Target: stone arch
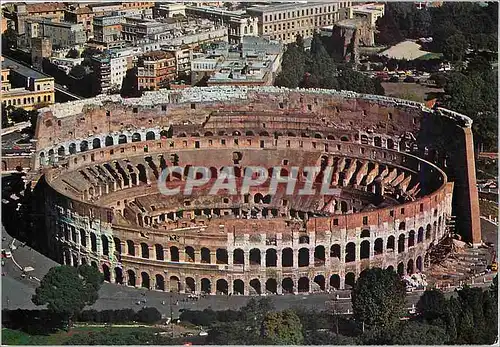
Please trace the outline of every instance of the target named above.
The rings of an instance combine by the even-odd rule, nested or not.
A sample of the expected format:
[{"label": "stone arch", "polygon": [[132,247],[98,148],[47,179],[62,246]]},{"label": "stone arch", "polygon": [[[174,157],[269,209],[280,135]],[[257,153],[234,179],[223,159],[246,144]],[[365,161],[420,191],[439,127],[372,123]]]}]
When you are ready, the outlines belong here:
[{"label": "stone arch", "polygon": [[370,257],[370,242],[367,240],[365,240],[361,242],[360,247],[360,259],[369,259]]},{"label": "stone arch", "polygon": [[277,253],[276,249],[275,249],[270,248],[266,250],[266,267],[276,267],[277,265]]},{"label": "stone arch", "polygon": [[300,277],[298,281],[298,291],[299,293],[308,292],[310,291],[310,287],[309,278],[307,277]]},{"label": "stone arch", "polygon": [[266,293],[277,294],[277,283],[276,279],[272,278],[269,278],[266,282],[265,286],[266,288]]},{"label": "stone arch", "polygon": [[245,133],[246,136],[254,136],[254,132],[250,130],[247,130]]},{"label": "stone arch", "polygon": [[376,136],[375,138],[374,136],[374,146],[378,147],[382,147],[382,141],[380,137]]},{"label": "stone arch", "polygon": [[103,263],[102,268],[104,277],[104,281],[109,282],[111,281],[111,275],[110,270],[108,265],[104,264]]},{"label": "stone arch", "polygon": [[164,261],[164,251],[163,246],[159,244],[155,244],[155,248],[156,260]]},{"label": "stone arch", "polygon": [[249,259],[250,265],[260,265],[261,263],[261,254],[260,249],[254,248],[250,250],[249,255]]},{"label": "stone arch", "polygon": [[217,264],[228,264],[228,253],[226,249],[225,249],[220,248],[216,250],[216,260]]},{"label": "stone arch", "polygon": [[294,284],[293,280],[289,277],[287,277],[282,280],[282,288],[284,293],[293,293],[294,291]]},{"label": "stone arch", "polygon": [[398,230],[405,230],[406,226],[406,223],[405,222],[401,222],[400,221]]},{"label": "stone arch", "polygon": [[[115,237],[113,237],[113,243],[115,247],[115,251],[117,254],[121,254],[122,253],[121,240],[119,238]],[[80,232],[81,234],[81,231]]]},{"label": "stone arch", "polygon": [[92,232],[90,233],[91,243],[91,248],[92,252],[97,252],[97,238],[94,232]]},{"label": "stone arch", "polygon": [[229,294],[228,287],[228,282],[224,279],[218,279],[216,282],[216,291],[217,293],[221,293],[227,295]]},{"label": "stone arch", "polygon": [[430,224],[427,224],[426,229],[425,239],[427,240],[427,241],[431,239],[431,230],[432,228]]},{"label": "stone arch", "polygon": [[84,152],[88,150],[88,142],[84,140],[85,141],[81,141],[80,144],[80,152]]},{"label": "stone arch", "polygon": [[341,279],[340,281],[340,276],[337,274],[332,274],[330,278],[330,286],[331,288],[340,289]]},{"label": "stone arch", "polygon": [[158,290],[165,291],[165,281],[164,277],[160,274],[156,274],[155,277],[155,289]]},{"label": "stone arch", "polygon": [[418,229],[417,236],[417,243],[422,243],[424,239],[424,231],[423,227],[421,227]]},{"label": "stone arch", "polygon": [[416,267],[419,272],[422,272],[423,270],[423,264],[422,257],[420,256],[418,256],[416,260]]},{"label": "stone arch", "polygon": [[180,290],[180,279],[176,276],[170,276],[169,280],[169,284],[170,292],[178,293]]},{"label": "stone arch", "polygon": [[353,242],[349,242],[346,246],[345,251],[345,262],[354,262],[356,257],[356,247],[354,243]]},{"label": "stone arch", "polygon": [[363,229],[361,232],[360,237],[363,238],[369,238],[370,236],[370,230],[366,229]]},{"label": "stone arch", "polygon": [[394,271],[394,267],[391,265],[390,264],[387,268],[387,270],[392,271]]},{"label": "stone arch", "polygon": [[387,244],[386,249],[394,251],[395,249],[395,238],[392,234],[391,236],[389,236],[387,240]]},{"label": "stone arch", "polygon": [[408,248],[415,246],[415,232],[416,231],[412,230],[409,232],[408,239]]},{"label": "stone arch", "polygon": [[133,241],[131,240],[127,240],[127,251],[128,255],[133,256],[135,256],[135,246]]},{"label": "stone arch", "polygon": [[414,273],[414,263],[413,259],[409,259],[407,263],[407,269],[406,267],[407,274],[411,275],[412,274]]},{"label": "stone arch", "polygon": [[126,144],[128,141],[128,139],[126,135],[124,134],[120,134],[118,138],[118,144]]},{"label": "stone arch", "polygon": [[174,246],[171,246],[169,250],[170,252],[170,261],[174,262],[178,262],[180,261],[179,256],[179,251],[178,247]]},{"label": "stone arch", "polygon": [[127,273],[128,280],[127,284],[130,286],[136,286],[136,279],[135,272],[132,270],[128,270]]},{"label": "stone arch", "polygon": [[146,243],[142,243],[140,244],[141,250],[141,256],[142,258],[149,259],[149,247]]},{"label": "stone arch", "polygon": [[69,154],[76,154],[77,152],[76,144],[75,143],[71,143],[69,146]]},{"label": "stone arch", "polygon": [[282,267],[292,267],[293,265],[293,250],[290,248],[284,248],[282,251]]},{"label": "stone arch", "polygon": [[143,271],[142,273],[141,271],[141,287],[149,289],[151,288],[150,284],[150,277],[148,273]]},{"label": "stone arch", "polygon": [[101,148],[101,142],[100,138],[94,138],[92,142],[93,149],[96,149]]},{"label": "stone arch", "polygon": [[336,244],[335,244],[331,246],[330,253],[330,257],[335,258],[341,259],[341,249],[340,245]]},{"label": "stone arch", "polygon": [[259,134],[259,136],[264,136],[268,137],[269,135],[270,134],[266,131],[261,131]]},{"label": "stone arch", "polygon": [[352,272],[348,272],[345,277],[345,289],[348,289],[354,287],[356,279],[355,276],[356,275]]},{"label": "stone arch", "polygon": [[152,131],[148,131],[146,134],[146,140],[155,140],[156,136],[154,132]]},{"label": "stone arch", "polygon": [[384,243],[382,238],[377,238],[374,243],[374,255],[379,255],[383,253],[383,243]]},{"label": "stone arch", "polygon": [[133,133],[132,136],[132,142],[140,142],[141,140],[141,134],[136,132],[137,133]]},{"label": "stone arch", "polygon": [[123,284],[123,273],[121,268],[119,267],[115,267],[114,271],[115,273],[115,283],[118,284]]},{"label": "stone arch", "polygon": [[404,274],[404,263],[402,262],[400,262],[397,267],[397,271],[398,275],[403,276]]},{"label": "stone arch", "polygon": [[305,267],[310,265],[309,262],[309,249],[307,248],[300,248],[298,252],[298,266],[301,267]]},{"label": "stone arch", "polygon": [[259,279],[255,278],[251,280],[249,284],[250,284],[250,288],[256,293],[254,294],[260,295],[262,293],[261,290],[261,284]]},{"label": "stone arch", "polygon": [[394,143],[395,142],[391,139],[388,139],[386,140],[387,148],[393,150],[395,148]]},{"label": "stone arch", "polygon": [[244,252],[243,250],[238,248],[233,251],[233,264],[238,265],[243,265],[244,263]]},{"label": "stone arch", "polygon": [[233,281],[233,294],[244,295],[244,283],[241,279],[237,279]]},{"label": "stone arch", "polygon": [[108,135],[108,136],[105,137],[105,146],[112,146],[114,145],[114,141],[113,137]]},{"label": "stone arch", "polygon": [[188,262],[195,262],[195,252],[194,248],[190,246],[186,246],[185,249],[185,260]]},{"label": "stone arch", "polygon": [[209,248],[203,247],[200,252],[201,259],[201,263],[205,263],[210,264],[211,262],[211,257]]},{"label": "stone arch", "polygon": [[400,234],[398,240],[398,253],[403,253],[405,250],[405,236],[404,234]]},{"label": "stone arch", "polygon": [[210,280],[206,278],[202,278],[201,281],[201,291],[207,294],[211,294],[212,289],[211,286],[211,282]]},{"label": "stone arch", "polygon": [[108,237],[105,235],[101,235],[101,239],[102,251],[103,255],[109,255],[109,244]]},{"label": "stone arch", "polygon": [[194,293],[196,290],[195,280],[191,277],[186,277],[185,281],[186,285],[186,291],[192,293]]},{"label": "stone arch", "polygon": [[58,149],[58,156],[59,158],[63,158],[65,155],[65,148],[64,146],[60,146]]},{"label": "stone arch", "polygon": [[314,283],[318,285],[321,291],[324,291],[326,287],[325,286],[325,278],[324,276],[320,274],[321,275],[316,275],[314,278]]},{"label": "stone arch", "polygon": [[318,132],[314,134],[314,138],[321,139],[324,137],[323,134],[322,134]]},{"label": "stone arch", "polygon": [[322,266],[325,264],[326,260],[325,247],[322,245],[318,245],[317,247],[316,245],[314,252],[315,266]]}]

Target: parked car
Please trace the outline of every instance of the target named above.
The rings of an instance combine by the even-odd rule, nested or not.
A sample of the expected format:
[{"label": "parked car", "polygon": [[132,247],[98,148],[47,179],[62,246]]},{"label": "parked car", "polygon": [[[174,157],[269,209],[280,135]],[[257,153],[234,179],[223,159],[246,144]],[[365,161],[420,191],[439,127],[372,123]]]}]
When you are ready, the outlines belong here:
[{"label": "parked car", "polygon": [[414,83],[416,82],[415,78],[411,76],[407,76],[403,81],[403,82],[408,83]]}]

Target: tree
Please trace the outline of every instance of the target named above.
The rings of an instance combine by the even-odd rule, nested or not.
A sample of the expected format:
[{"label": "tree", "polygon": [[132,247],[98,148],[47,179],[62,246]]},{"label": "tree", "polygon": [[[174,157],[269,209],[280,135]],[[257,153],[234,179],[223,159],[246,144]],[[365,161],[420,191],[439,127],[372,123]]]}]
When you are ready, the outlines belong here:
[{"label": "tree", "polygon": [[445,44],[442,50],[444,57],[452,62],[457,61],[462,61],[465,55],[466,51],[468,47],[468,43],[465,37],[462,33],[457,33],[452,35],[445,40]]},{"label": "tree", "polygon": [[262,328],[261,335],[274,344],[281,345],[301,345],[304,339],[302,333],[302,326],[299,318],[291,309],[279,312],[271,312],[267,313],[262,323]]},{"label": "tree", "polygon": [[393,15],[390,11],[387,11],[383,17],[377,19],[376,24],[377,31],[375,35],[375,42],[379,45],[385,45],[389,46],[397,43],[402,41],[403,37],[397,25]]},{"label": "tree", "polygon": [[78,274],[78,270],[74,267],[65,265],[51,268],[41,281],[32,298],[32,302],[36,305],[47,305],[48,310],[57,314],[62,314],[68,319],[68,328],[71,328],[73,317],[79,313],[85,306],[94,304],[98,297],[96,288],[93,282],[87,282],[86,278]]},{"label": "tree", "polygon": [[393,326],[398,322],[405,309],[405,299],[406,295],[405,286],[395,271],[377,268],[372,268],[362,272],[352,291],[352,303],[354,316],[357,321],[365,323],[371,326],[381,327],[385,328]]},{"label": "tree", "polygon": [[429,322],[431,322],[436,319],[444,317],[446,313],[447,307],[447,302],[442,292],[436,289],[426,290],[417,303],[416,307],[418,311],[422,314],[423,318]]},{"label": "tree", "polygon": [[81,65],[76,65],[71,69],[69,74],[74,77],[78,79],[81,79],[85,77],[86,75],[86,69]]},{"label": "tree", "polygon": [[74,58],[72,59],[78,58],[80,54],[79,54],[78,50],[77,50],[73,48],[69,50],[66,56],[66,58]]},{"label": "tree", "polygon": [[93,290],[95,290],[95,292],[99,291],[100,288],[104,281],[104,277],[102,273],[95,267],[87,264],[85,264],[78,267],[78,274],[83,277],[84,281],[90,285],[91,285]]},{"label": "tree", "polygon": [[9,22],[8,26],[4,33],[2,35],[2,50],[6,51],[17,47],[17,33],[13,27],[12,22]]},{"label": "tree", "polygon": [[441,345],[448,344],[449,337],[444,329],[433,325],[409,321],[402,324],[393,338],[391,344],[398,345]]},{"label": "tree", "polygon": [[161,313],[156,308],[152,307],[146,307],[137,312],[137,320],[144,323],[151,324],[158,322],[161,318]]},{"label": "tree", "polygon": [[125,98],[130,97],[139,97],[143,94],[142,93],[138,88],[138,84],[136,72],[137,72],[137,68],[134,68],[127,70],[125,77],[123,79],[122,86],[120,92],[121,96]]}]

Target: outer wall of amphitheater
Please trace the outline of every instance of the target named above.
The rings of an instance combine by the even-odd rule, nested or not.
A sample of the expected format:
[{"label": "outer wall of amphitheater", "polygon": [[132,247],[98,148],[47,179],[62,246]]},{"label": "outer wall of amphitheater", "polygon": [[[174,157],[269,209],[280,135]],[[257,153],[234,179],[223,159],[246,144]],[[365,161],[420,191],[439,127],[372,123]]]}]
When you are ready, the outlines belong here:
[{"label": "outer wall of amphitheater", "polygon": [[[368,267],[390,267],[402,274],[425,270],[427,249],[449,232],[447,224],[452,213],[457,215],[457,226],[466,238],[476,244],[480,242],[477,190],[475,185],[472,137],[468,118],[446,110],[429,110],[416,103],[351,93],[299,90],[208,88],[216,92],[223,91],[225,96],[199,91],[196,98],[184,91],[164,93],[148,107],[146,98],[130,101],[101,99],[84,107],[71,103],[42,110],[38,120],[35,166],[43,175],[39,181],[47,246],[58,260],[67,264],[95,263],[110,282],[167,291],[248,294],[327,291],[352,285],[361,272]],[[330,166],[335,170],[334,182],[343,192],[330,201],[310,202],[278,196],[266,199],[265,192],[257,189],[234,199],[223,196],[208,199],[201,194],[191,199],[167,200],[158,198],[155,184],[160,166],[175,164],[180,166],[203,165],[217,172],[228,166],[244,171],[245,166],[302,166],[307,164]],[[371,204],[386,197],[387,204],[369,208]],[[330,212],[318,215],[318,206]],[[180,185],[186,179],[177,177]]]}]

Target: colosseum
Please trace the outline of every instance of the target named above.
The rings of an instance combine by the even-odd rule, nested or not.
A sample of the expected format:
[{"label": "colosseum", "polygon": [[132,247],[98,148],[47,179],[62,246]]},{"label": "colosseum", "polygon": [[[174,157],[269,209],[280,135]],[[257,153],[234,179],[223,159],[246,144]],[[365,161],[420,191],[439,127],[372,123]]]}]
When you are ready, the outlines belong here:
[{"label": "colosseum", "polygon": [[[437,107],[430,109],[420,103],[352,92],[314,89],[287,89],[272,87],[211,87],[148,92],[140,98],[124,99],[118,96],[104,96],[52,106],[40,110],[36,132],[36,151],[33,166],[39,176],[37,187],[42,194],[43,237],[50,254],[62,263],[74,265],[89,263],[99,267],[108,282],[170,292],[254,295],[321,292],[352,286],[362,270],[371,267],[392,268],[400,274],[426,270],[426,252],[450,232],[450,219],[456,216],[455,231],[472,244],[481,243],[471,124],[468,117]],[[240,182],[248,166],[280,167],[273,175],[286,177],[291,167],[321,167],[314,179],[299,172],[297,182],[313,179],[316,185],[325,167],[333,170],[330,183],[335,194],[304,196],[286,192],[281,184],[274,195],[266,194],[270,179],[244,194],[223,193],[209,195],[206,187],[199,187],[190,195],[161,195],[157,182],[163,169],[175,166],[186,168],[184,173],[168,175],[166,186],[183,187],[190,166],[209,167],[214,181],[222,170],[233,168],[235,182]]]}]

